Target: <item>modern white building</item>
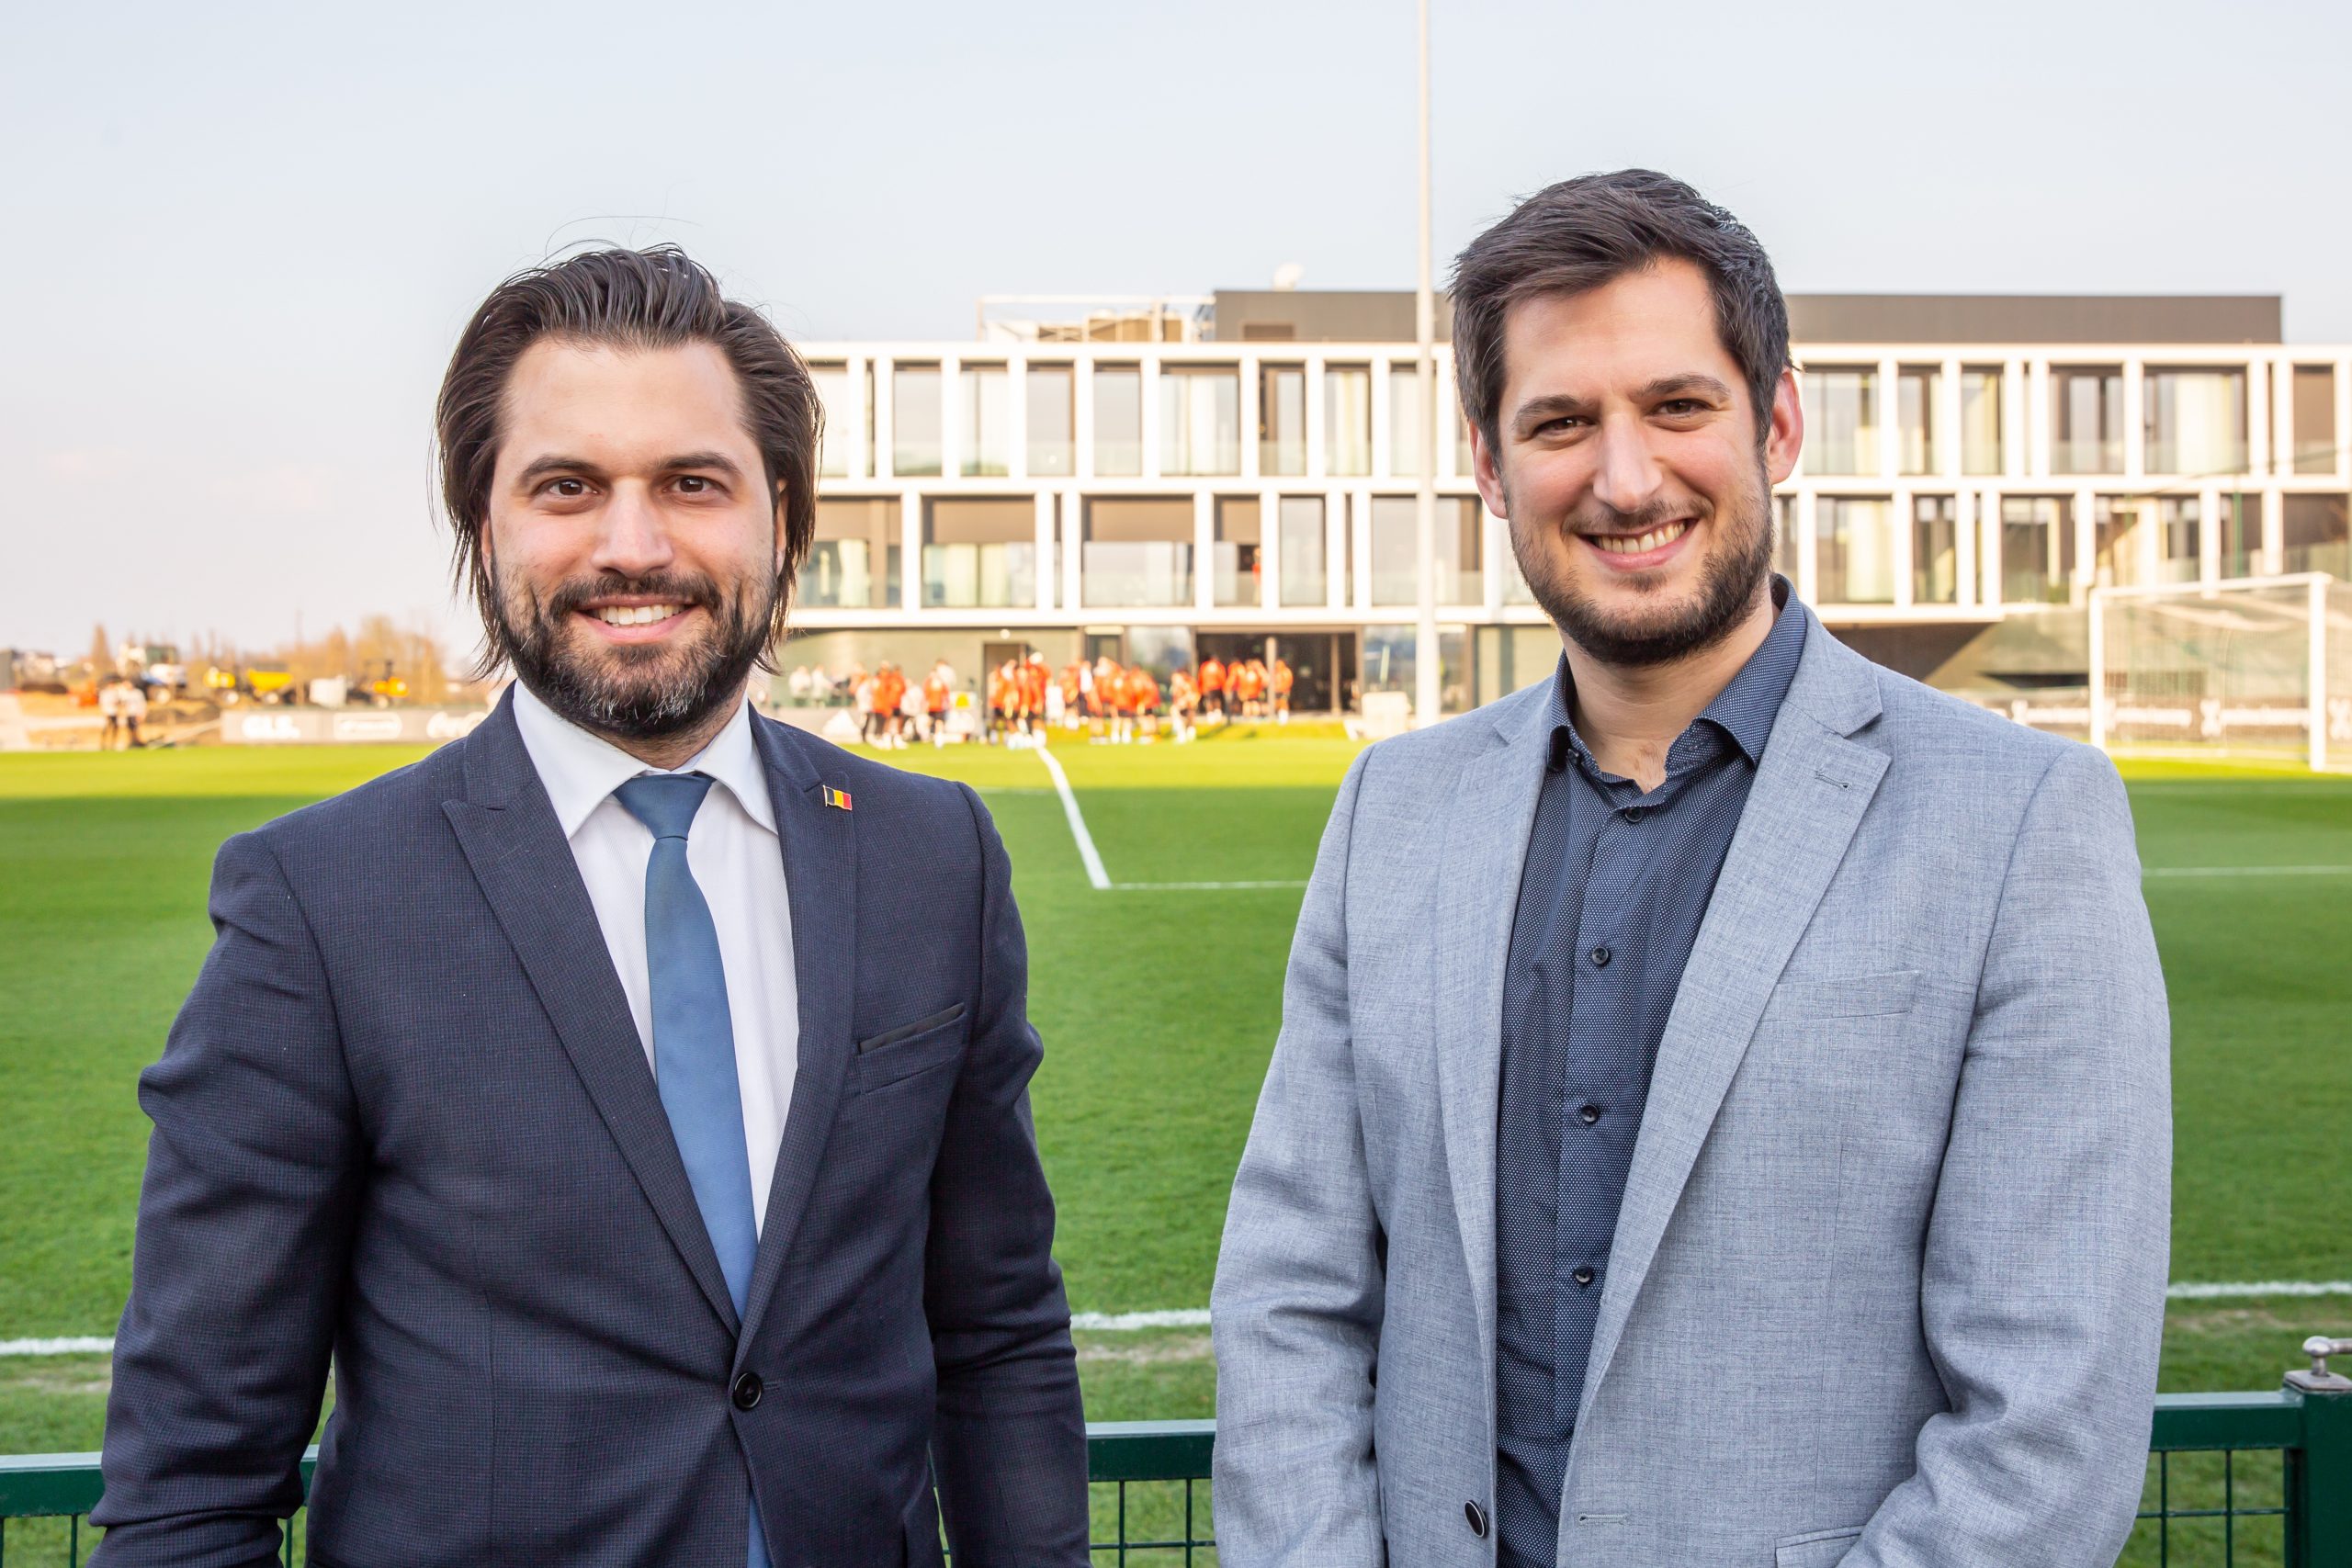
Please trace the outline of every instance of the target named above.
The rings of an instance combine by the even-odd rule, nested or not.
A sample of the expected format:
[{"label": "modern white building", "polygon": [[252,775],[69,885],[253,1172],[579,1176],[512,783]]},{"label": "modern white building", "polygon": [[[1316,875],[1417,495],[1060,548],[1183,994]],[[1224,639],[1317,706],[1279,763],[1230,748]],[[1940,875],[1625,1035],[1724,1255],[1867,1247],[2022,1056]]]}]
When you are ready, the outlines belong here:
[{"label": "modern white building", "polygon": [[[806,344],[828,411],[817,544],[802,580],[785,667],[951,661],[968,677],[1022,646],[1058,662],[1095,651],[1159,666],[1275,647],[1298,671],[1300,708],[1348,705],[1364,690],[1413,689],[1415,485],[1430,460],[1440,502],[1438,592],[1447,707],[1485,701],[1549,672],[1557,641],[1518,576],[1503,524],[1480,505],[1442,341],[1436,409],[1419,404],[1408,293],[1230,292],[1182,300],[984,301],[975,341]],[[2283,344],[2278,298],[1792,296],[1808,427],[1802,468],[1777,494],[1780,566],[1838,635],[1896,669],[1991,697],[2084,682],[2083,608],[2089,587],[2324,570],[2352,578],[2352,349]]]}]

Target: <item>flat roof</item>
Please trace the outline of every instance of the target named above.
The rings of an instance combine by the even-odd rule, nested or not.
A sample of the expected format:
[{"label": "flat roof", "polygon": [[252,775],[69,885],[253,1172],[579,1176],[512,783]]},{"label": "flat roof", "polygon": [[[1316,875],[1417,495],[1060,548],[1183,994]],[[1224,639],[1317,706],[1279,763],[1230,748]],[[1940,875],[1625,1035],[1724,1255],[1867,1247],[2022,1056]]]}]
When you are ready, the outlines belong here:
[{"label": "flat roof", "polygon": [[[1792,294],[1787,296],[1792,339],[1799,344],[2277,344],[2284,342],[2281,296]],[[1414,296],[1404,290],[1219,290],[1214,295],[1213,331],[1216,341],[1411,342],[1414,336]],[[1451,308],[1442,291],[1438,295],[1437,340],[1450,339]]]}]

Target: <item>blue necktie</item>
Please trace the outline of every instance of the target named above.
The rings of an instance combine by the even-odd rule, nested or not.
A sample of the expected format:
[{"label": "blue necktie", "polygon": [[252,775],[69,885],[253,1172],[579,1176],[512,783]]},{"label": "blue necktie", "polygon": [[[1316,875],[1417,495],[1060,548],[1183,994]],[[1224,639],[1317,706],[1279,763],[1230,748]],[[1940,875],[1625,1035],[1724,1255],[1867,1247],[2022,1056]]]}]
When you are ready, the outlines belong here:
[{"label": "blue necktie", "polygon": [[[743,1315],[758,1243],[730,1013],[715,922],[689,866],[687,832],[714,780],[700,774],[639,776],[619,785],[615,796],[655,838],[646,874],[645,924],[657,1089],[740,1320]],[[748,1568],[768,1568],[756,1501],[751,1512]]]}]

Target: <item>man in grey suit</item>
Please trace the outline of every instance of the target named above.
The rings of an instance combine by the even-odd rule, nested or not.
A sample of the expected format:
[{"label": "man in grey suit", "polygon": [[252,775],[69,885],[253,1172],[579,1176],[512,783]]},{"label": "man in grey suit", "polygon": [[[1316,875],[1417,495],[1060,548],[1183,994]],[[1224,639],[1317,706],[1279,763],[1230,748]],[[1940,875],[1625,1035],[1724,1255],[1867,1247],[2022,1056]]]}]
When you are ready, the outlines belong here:
[{"label": "man in grey suit", "polygon": [[[1781,292],[1754,235],[1679,181],[1634,170],[1566,181],[1532,197],[1463,253],[1453,296],[1457,370],[1482,490],[1565,646],[1556,678],[1458,719],[1368,750],[1348,773],[1324,838],[1290,959],[1283,1026],[1232,1200],[1212,1305],[1219,1371],[1216,1507],[1224,1561],[1234,1568],[1729,1564],[2083,1568],[2111,1563],[2129,1530],[2143,1477],[2168,1257],[2167,1016],[2122,787],[2102,756],[1944,697],[1842,649],[1772,570],[1770,486],[1793,471],[1804,432]],[[1848,540],[1849,571],[1889,540]]]}]

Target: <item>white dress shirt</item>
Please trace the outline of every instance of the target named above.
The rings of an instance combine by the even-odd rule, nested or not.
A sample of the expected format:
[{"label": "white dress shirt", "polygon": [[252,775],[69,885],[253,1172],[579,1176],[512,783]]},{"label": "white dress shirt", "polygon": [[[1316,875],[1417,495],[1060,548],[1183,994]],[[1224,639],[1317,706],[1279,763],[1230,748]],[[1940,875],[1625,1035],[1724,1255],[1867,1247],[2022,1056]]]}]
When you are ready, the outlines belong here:
[{"label": "white dress shirt", "polygon": [[[796,965],[781,843],[763,766],[754,746],[748,706],[739,706],[729,723],[703,751],[674,772],[706,773],[715,780],[688,831],[687,863],[714,919],[733,1032],[755,1223],[762,1225],[797,1070],[798,1020]],[[654,1060],[644,907],[646,874],[654,837],[612,794],[631,777],[662,773],[560,717],[518,682],[513,691],[517,728],[574,854],[650,1064]]]}]

